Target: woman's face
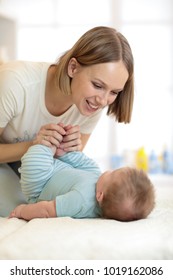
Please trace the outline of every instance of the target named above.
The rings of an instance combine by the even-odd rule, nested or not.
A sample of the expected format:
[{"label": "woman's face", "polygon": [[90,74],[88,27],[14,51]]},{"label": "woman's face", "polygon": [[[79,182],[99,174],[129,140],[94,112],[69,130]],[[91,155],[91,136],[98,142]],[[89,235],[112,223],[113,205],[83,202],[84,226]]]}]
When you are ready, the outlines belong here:
[{"label": "woman's face", "polygon": [[122,91],[128,78],[128,72],[124,65],[122,61],[106,63],[91,65],[93,66],[84,67],[79,64],[75,58],[72,58],[69,63],[68,70],[68,74],[72,79],[71,84],[72,102],[75,104],[82,115],[88,116],[94,113],[98,110],[103,108],[113,103],[117,96],[120,91]]}]

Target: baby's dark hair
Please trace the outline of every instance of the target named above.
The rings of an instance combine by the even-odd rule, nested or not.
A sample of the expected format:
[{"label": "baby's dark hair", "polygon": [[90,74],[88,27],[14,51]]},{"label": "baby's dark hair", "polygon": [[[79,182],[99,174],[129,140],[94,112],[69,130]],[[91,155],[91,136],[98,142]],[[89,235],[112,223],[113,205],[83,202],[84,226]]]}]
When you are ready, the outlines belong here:
[{"label": "baby's dark hair", "polygon": [[154,187],[147,175],[144,171],[128,167],[130,168],[121,168],[122,174],[120,179],[116,182],[112,182],[112,185],[108,187],[106,192],[103,197],[102,203],[101,204],[102,214],[104,218],[113,219],[121,221],[130,221],[142,219],[147,217],[153,209],[155,204],[155,196]]}]

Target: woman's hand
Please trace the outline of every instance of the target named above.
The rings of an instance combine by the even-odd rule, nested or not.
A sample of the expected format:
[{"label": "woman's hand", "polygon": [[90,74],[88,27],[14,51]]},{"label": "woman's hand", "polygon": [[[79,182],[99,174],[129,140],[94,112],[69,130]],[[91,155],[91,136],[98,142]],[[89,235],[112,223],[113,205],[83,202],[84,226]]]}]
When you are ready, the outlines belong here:
[{"label": "woman's hand", "polygon": [[57,148],[55,155],[55,157],[61,156],[65,154],[67,152],[76,151],[80,151],[82,148],[82,143],[81,138],[80,127],[77,125],[74,126],[70,125],[65,126],[62,122],[57,124],[49,124],[42,126],[33,142],[34,146],[36,144],[41,144],[49,147],[56,146]]},{"label": "woman's hand", "polygon": [[41,144],[50,147],[53,145],[57,147],[58,148],[63,139],[64,135],[66,135],[66,130],[64,129],[64,125],[61,123],[57,124],[49,124],[42,126],[33,142],[34,146],[36,144]]},{"label": "woman's hand", "polygon": [[62,156],[64,153],[74,151],[80,151],[82,148],[82,144],[81,137],[80,128],[77,124],[76,126],[69,125],[65,126],[64,127],[66,133],[63,137],[62,141],[57,149],[55,156]]}]

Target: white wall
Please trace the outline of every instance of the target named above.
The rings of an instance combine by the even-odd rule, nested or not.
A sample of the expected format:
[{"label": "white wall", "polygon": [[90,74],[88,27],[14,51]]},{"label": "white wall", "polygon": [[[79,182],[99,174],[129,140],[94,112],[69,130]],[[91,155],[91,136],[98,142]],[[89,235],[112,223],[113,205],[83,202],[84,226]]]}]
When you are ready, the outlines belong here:
[{"label": "white wall", "polygon": [[17,42],[16,35],[17,35],[16,30],[16,24],[15,20],[0,14],[0,63],[6,62],[9,59],[15,59],[16,55],[16,40]]}]

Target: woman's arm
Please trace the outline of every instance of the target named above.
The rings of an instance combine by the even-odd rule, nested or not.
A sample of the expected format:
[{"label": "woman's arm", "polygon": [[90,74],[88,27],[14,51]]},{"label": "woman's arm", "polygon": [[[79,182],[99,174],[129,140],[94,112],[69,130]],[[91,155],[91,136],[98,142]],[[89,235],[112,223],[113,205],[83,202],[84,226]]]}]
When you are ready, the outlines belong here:
[{"label": "woman's arm", "polygon": [[32,142],[20,142],[22,143],[8,144],[0,144],[0,163],[14,162],[20,160],[21,158],[28,149],[32,144]]},{"label": "woman's arm", "polygon": [[50,218],[57,217],[56,212],[55,200],[51,200],[53,201],[42,201],[32,204],[22,204],[18,206],[10,213],[9,218],[18,218],[23,219],[28,221],[33,219],[36,218]]},{"label": "woman's arm", "polygon": [[[27,151],[30,146],[37,144],[42,144],[47,146],[50,147],[53,145],[58,145],[61,141],[61,137],[63,138],[64,131],[63,128],[54,124],[50,124],[42,127],[36,137],[33,141],[15,143],[13,144],[1,144],[0,142],[0,163],[1,163],[13,162],[21,160],[21,158]],[[90,136],[90,134],[80,134],[79,130],[79,126],[76,126],[72,127],[72,125],[68,132],[68,136],[64,136],[64,141],[66,142],[62,142],[60,146],[60,154],[58,148],[57,151],[57,156],[60,156],[67,152],[74,151],[82,151],[84,148]],[[0,128],[0,135],[1,135],[4,129],[5,128]]]},{"label": "woman's arm", "polygon": [[82,152],[85,147],[91,135],[92,134],[81,134],[82,148],[81,150]]},{"label": "woman's arm", "polygon": [[[6,143],[1,144],[0,142],[0,163],[6,163],[13,162],[21,160],[21,158],[27,151],[29,147],[33,145],[40,144],[50,147],[53,145],[58,146],[59,146],[63,138],[63,135],[67,132],[61,126],[54,124],[48,124],[42,127],[41,127],[34,140],[29,141],[25,142],[12,143],[4,144]],[[5,128],[0,128],[0,135],[2,134]]]}]

